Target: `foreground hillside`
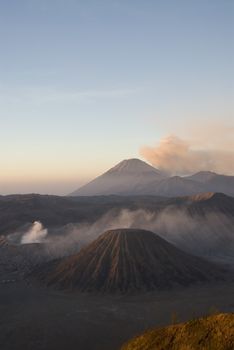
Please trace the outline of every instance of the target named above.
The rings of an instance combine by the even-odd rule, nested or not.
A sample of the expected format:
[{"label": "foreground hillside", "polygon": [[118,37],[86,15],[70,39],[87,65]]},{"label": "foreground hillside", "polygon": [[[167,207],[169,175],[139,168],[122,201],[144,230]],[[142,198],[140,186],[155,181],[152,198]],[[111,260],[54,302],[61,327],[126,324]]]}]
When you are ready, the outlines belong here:
[{"label": "foreground hillside", "polygon": [[194,317],[199,317],[208,313],[210,309],[214,307],[222,312],[233,312],[233,304],[234,284],[217,284],[166,291],[134,296],[125,295],[121,297],[83,293],[65,293],[61,291],[43,288],[20,281],[0,284],[0,350],[119,350],[122,345],[137,334],[156,325],[165,326],[172,323],[172,314],[176,314],[182,322],[189,320]]},{"label": "foreground hillside", "polygon": [[234,314],[220,314],[198,319],[195,319],[182,324],[178,324],[162,328],[159,328],[148,331],[141,335],[131,340],[122,347],[121,350],[234,350]]}]

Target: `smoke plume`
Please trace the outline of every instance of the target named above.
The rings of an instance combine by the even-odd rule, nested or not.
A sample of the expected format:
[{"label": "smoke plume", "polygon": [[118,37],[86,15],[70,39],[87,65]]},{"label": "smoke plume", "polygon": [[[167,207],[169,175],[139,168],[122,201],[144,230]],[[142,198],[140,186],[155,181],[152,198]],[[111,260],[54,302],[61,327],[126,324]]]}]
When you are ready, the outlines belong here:
[{"label": "smoke plume", "polygon": [[233,227],[234,223],[230,217],[220,213],[210,213],[204,216],[195,216],[191,217],[186,211],[177,209],[172,206],[159,212],[149,211],[142,209],[132,211],[127,209],[121,210],[118,212],[112,210],[108,212],[95,222],[91,223],[69,224],[52,231],[47,235],[47,230],[42,228],[41,224],[34,224],[34,232],[32,229],[23,236],[22,243],[43,242],[43,246],[47,257],[54,258],[66,256],[76,253],[84,246],[90,243],[106,230],[121,228],[137,228],[149,230],[156,233],[168,241],[180,248],[193,254],[202,255],[220,255],[228,253],[233,255],[234,247]]},{"label": "smoke plume", "polygon": [[22,236],[21,240],[21,244],[40,243],[42,243],[45,239],[48,233],[48,230],[44,228],[41,222],[37,221],[35,221],[32,225],[30,229]]},{"label": "smoke plume", "polygon": [[195,144],[195,145],[176,136],[171,135],[161,140],[156,146],[145,146],[140,150],[140,154],[153,165],[162,171],[167,173],[169,175],[187,175],[195,173],[199,171],[213,171],[217,173],[230,175],[234,174],[234,151],[231,149],[218,149],[212,148],[203,149]]}]

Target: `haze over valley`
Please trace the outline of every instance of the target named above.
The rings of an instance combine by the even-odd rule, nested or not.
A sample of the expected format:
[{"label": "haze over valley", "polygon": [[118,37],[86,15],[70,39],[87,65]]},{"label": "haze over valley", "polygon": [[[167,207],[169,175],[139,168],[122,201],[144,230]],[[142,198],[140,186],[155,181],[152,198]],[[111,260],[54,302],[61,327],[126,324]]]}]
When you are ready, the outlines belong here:
[{"label": "haze over valley", "polygon": [[[171,322],[172,314],[176,313],[181,321],[185,321],[194,315],[201,316],[209,312],[210,308],[219,308],[223,312],[233,312],[232,296],[234,285],[233,273],[234,267],[234,198],[231,194],[233,177],[207,172],[199,172],[188,177],[169,177],[143,161],[136,159],[131,159],[123,161],[96,179],[69,195],[61,197],[57,196],[33,194],[0,196],[1,215],[0,220],[1,231],[0,242],[0,276],[4,303],[3,312],[7,308],[9,315],[9,321],[5,322],[3,334],[7,335],[12,326],[22,330],[15,334],[10,342],[0,338],[5,349],[13,349],[16,343],[21,345],[32,344],[41,350],[41,341],[35,343],[34,334],[35,330],[43,338],[41,331],[46,332],[43,341],[51,348],[64,349],[65,345],[60,337],[55,338],[54,311],[49,311],[44,315],[38,310],[48,303],[63,314],[63,307],[70,314],[74,323],[84,327],[84,331],[92,335],[93,341],[61,323],[62,329],[84,349],[118,349],[124,341],[137,333],[157,324],[166,325]],[[19,326],[10,316],[14,309],[10,304],[19,292],[25,309],[24,314],[29,321],[35,311],[44,326],[40,330],[33,325],[27,325],[28,333],[24,334],[25,321]],[[139,316],[142,312],[141,308],[149,308],[148,303],[153,303],[157,317],[151,311],[146,318]],[[102,334],[108,326],[108,322],[113,322],[109,340]],[[193,309],[188,309],[189,297],[197,299]],[[99,317],[100,311],[102,316],[94,330],[91,319]],[[30,316],[30,301],[36,297],[38,301],[34,306]],[[215,185],[227,191],[211,192]],[[130,323],[123,333],[120,325]],[[27,301],[22,299],[23,295],[27,295]],[[22,321],[20,312],[17,317]],[[185,301],[180,303],[182,295]],[[221,295],[218,288],[222,288]],[[77,311],[70,311],[75,307]]]},{"label": "haze over valley", "polygon": [[234,122],[233,113],[234,1],[225,0],[166,0],[149,1],[131,0],[39,0],[0,1],[0,31],[1,49],[0,72],[0,297],[0,350],[234,350]]}]

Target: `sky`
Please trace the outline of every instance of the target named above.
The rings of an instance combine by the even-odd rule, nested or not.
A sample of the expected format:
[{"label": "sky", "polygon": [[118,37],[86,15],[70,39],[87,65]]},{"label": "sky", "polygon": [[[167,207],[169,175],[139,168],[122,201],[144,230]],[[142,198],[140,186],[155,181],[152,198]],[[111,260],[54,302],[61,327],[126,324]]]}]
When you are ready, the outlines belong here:
[{"label": "sky", "polygon": [[[220,149],[224,151],[234,151],[233,83],[234,79],[234,0],[28,0],[0,0],[0,167],[0,194],[33,192],[65,195],[124,159],[136,157],[150,161],[140,149],[147,147],[156,147],[169,135],[175,135],[189,143],[190,147]],[[228,140],[224,137],[229,129]]]}]

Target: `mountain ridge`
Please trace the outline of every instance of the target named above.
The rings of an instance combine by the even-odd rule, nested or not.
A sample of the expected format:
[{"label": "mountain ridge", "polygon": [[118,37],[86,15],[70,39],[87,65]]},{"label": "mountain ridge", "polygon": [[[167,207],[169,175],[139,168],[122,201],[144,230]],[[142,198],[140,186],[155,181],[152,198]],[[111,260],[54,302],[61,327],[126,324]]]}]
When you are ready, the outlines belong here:
[{"label": "mountain ridge", "polygon": [[146,187],[151,183],[162,180],[165,176],[161,172],[145,162],[135,158],[133,159],[124,160],[104,173],[80,188],[70,194],[71,196],[84,195],[103,195],[118,194],[123,195],[136,193],[140,193],[144,192]]},{"label": "mountain ridge", "polygon": [[227,195],[234,196],[234,176],[221,175],[210,171],[201,171],[189,176],[173,176],[169,177],[165,174],[152,166],[141,160],[135,158],[124,160],[80,188],[71,193],[70,196],[83,196],[106,195],[153,195],[169,197],[194,195],[198,193],[207,192],[221,192]]}]

